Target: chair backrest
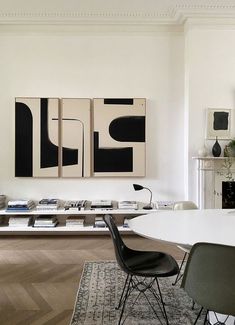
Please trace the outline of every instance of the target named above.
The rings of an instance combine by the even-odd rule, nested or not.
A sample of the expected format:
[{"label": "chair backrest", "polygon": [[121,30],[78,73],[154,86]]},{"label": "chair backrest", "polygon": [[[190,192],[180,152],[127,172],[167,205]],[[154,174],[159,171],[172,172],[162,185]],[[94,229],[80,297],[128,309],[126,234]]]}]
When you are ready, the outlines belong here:
[{"label": "chair backrest", "polygon": [[103,218],[106,224],[109,229],[112,240],[114,245],[115,253],[116,258],[119,265],[123,271],[129,273],[128,271],[129,271],[127,266],[125,263],[125,255],[128,255],[128,249],[124,243],[121,237],[118,229],[111,215],[105,215]]},{"label": "chair backrest", "polygon": [[235,316],[235,247],[223,245],[207,243],[197,243],[192,248],[190,252],[181,285],[192,299],[204,308],[218,313]]},{"label": "chair backrest", "polygon": [[173,206],[173,210],[185,210],[198,209],[197,205],[194,202],[190,201],[178,201],[180,202],[175,202]]}]

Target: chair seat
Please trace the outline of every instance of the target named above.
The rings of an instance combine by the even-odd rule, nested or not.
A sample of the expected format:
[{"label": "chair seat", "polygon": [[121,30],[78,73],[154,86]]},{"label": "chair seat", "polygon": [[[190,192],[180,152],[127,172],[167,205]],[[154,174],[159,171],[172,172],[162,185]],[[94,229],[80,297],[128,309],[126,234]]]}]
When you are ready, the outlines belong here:
[{"label": "chair seat", "polygon": [[137,276],[152,277],[165,277],[172,276],[177,274],[179,270],[178,265],[175,260],[169,255],[165,253],[160,252],[144,251],[129,250],[128,255],[125,259],[126,266],[129,268],[130,273]]}]

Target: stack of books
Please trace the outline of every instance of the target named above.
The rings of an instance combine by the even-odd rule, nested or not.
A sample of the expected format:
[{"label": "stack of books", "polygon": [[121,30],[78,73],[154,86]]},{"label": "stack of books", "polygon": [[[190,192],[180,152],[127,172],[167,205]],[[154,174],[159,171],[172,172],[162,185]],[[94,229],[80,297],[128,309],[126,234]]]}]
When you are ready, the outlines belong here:
[{"label": "stack of books", "polygon": [[91,209],[112,209],[113,205],[112,207],[112,201],[110,200],[95,200],[91,201]]},{"label": "stack of books", "polygon": [[118,202],[118,209],[138,209],[138,203],[135,201],[122,201]]},{"label": "stack of books", "polygon": [[67,210],[73,211],[84,210],[86,205],[86,200],[81,200],[77,201],[66,201],[66,203],[64,205],[64,209]]},{"label": "stack of books", "polygon": [[66,222],[66,226],[79,226],[83,227],[84,225],[84,218],[82,218],[79,216],[69,216],[68,218],[67,216]]},{"label": "stack of books", "polygon": [[96,217],[95,220],[94,227],[97,228],[103,228],[107,227],[102,217]]},{"label": "stack of books", "polygon": [[8,225],[11,227],[26,227],[30,225],[31,223],[31,218],[26,216],[22,217],[18,216],[13,216],[9,218]]},{"label": "stack of books", "polygon": [[34,222],[33,227],[44,228],[44,227],[47,228],[56,227],[58,223],[58,221],[56,217],[55,216],[51,217],[45,216],[40,216],[36,217],[36,218]]},{"label": "stack of books", "polygon": [[44,199],[40,200],[37,206],[36,207],[36,208],[38,211],[43,210],[47,211],[56,210],[59,208],[60,204],[59,199]]},{"label": "stack of books", "polygon": [[6,196],[4,195],[0,195],[0,209],[5,208],[6,202]]},{"label": "stack of books", "polygon": [[123,228],[129,228],[128,222],[128,218],[124,218],[123,224]]},{"label": "stack of books", "polygon": [[176,202],[172,201],[157,201],[155,204],[157,209],[164,209],[168,210],[173,209],[174,203]]},{"label": "stack of books", "polygon": [[26,212],[31,210],[36,207],[34,201],[30,200],[14,200],[10,201],[9,200],[6,211],[11,212],[21,212],[19,211]]}]

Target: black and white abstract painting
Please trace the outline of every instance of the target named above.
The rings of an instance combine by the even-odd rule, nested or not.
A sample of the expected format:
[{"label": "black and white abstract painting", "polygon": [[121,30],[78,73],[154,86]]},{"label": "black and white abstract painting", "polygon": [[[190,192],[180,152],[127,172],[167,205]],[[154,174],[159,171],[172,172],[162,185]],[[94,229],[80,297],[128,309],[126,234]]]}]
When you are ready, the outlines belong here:
[{"label": "black and white abstract painting", "polygon": [[59,173],[59,98],[16,98],[15,103],[15,177],[58,177]]},{"label": "black and white abstract painting", "polygon": [[63,98],[61,101],[61,136],[62,154],[62,158],[61,177],[89,177],[91,174],[91,129],[90,131],[91,123],[91,110],[90,112],[91,103],[90,99],[82,98]]},{"label": "black and white abstract painting", "polygon": [[208,108],[207,111],[207,128],[206,135],[207,139],[215,139],[216,137],[219,139],[230,139],[231,135],[231,109],[216,109]]},{"label": "black and white abstract painting", "polygon": [[93,111],[91,111],[91,100],[86,98],[16,98],[15,103],[15,177],[79,177],[102,176],[145,176],[145,111],[146,101],[142,98],[113,98],[93,99]]},{"label": "black and white abstract painting", "polygon": [[139,98],[106,98],[100,99],[94,99],[94,119],[93,142],[94,157],[93,166],[94,176],[145,176],[145,105],[146,107],[145,99]]}]

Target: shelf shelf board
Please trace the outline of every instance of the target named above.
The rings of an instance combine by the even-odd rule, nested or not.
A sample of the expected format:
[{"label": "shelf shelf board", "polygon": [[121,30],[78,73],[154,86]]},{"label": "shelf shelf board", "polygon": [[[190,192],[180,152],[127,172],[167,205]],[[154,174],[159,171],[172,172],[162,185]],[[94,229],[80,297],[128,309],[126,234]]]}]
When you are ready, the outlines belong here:
[{"label": "shelf shelf board", "polygon": [[[7,226],[1,226],[0,229],[0,234],[3,235],[3,234],[10,235],[15,234],[13,235],[22,234],[28,235],[33,234],[46,234],[56,234],[54,235],[63,234],[93,234],[91,233],[100,234],[104,234],[109,232],[108,228],[96,228],[92,226],[68,226],[46,227],[36,227],[28,226],[24,227],[16,226],[11,226],[5,225]],[[132,232],[129,228],[120,226],[118,228],[121,233],[127,233],[131,234]]]},{"label": "shelf shelf board", "polygon": [[[0,226],[0,235],[79,235],[92,234],[96,235],[103,234],[108,234],[108,228],[98,227],[83,225],[72,225],[74,226],[65,225],[65,221],[66,217],[71,216],[80,216],[85,218],[91,216],[93,220],[97,215],[102,216],[106,214],[110,214],[116,217],[134,217],[158,211],[155,209],[150,210],[138,209],[96,209],[76,210],[78,211],[70,210],[66,210],[63,208],[59,209],[51,210],[39,210],[35,209],[28,211],[12,211],[10,212],[5,209],[0,209],[0,218],[7,218],[11,217],[17,218],[17,216],[22,217],[28,217],[41,215],[48,216],[56,216],[60,224],[55,227],[43,227],[21,226],[8,226],[7,224],[7,220],[2,219],[2,222],[6,224]],[[122,234],[132,234],[133,232],[127,227],[119,226],[118,228]]]},{"label": "shelf shelf board", "polygon": [[62,209],[54,210],[45,210],[39,211],[35,209],[34,209],[30,211],[8,211],[4,209],[0,209],[0,216],[13,216],[15,215],[24,216],[49,215],[62,215],[66,216],[73,215],[103,215],[107,214],[118,215],[135,215],[145,214],[158,211],[156,209],[148,210],[140,209],[136,210],[132,209],[131,210],[123,209],[112,209],[114,210],[106,209],[83,210],[75,211],[71,211]]}]

